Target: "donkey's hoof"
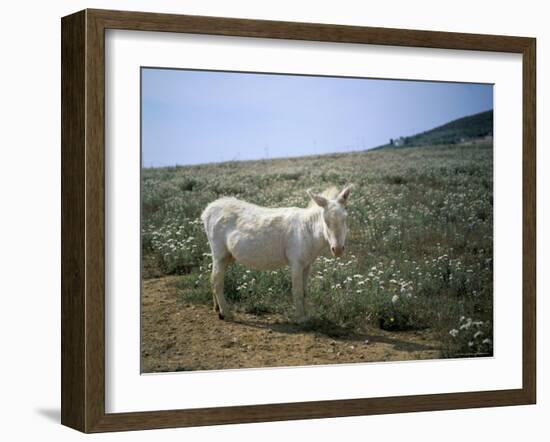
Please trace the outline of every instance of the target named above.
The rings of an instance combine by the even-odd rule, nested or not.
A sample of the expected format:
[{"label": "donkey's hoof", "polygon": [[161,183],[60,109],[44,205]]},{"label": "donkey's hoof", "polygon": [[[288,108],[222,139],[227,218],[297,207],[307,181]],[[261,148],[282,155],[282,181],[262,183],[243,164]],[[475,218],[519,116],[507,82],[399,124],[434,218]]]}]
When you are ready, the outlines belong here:
[{"label": "donkey's hoof", "polygon": [[218,316],[220,320],[224,320],[229,321],[233,319],[233,314],[231,313],[227,313],[223,314],[220,312],[219,311]]}]

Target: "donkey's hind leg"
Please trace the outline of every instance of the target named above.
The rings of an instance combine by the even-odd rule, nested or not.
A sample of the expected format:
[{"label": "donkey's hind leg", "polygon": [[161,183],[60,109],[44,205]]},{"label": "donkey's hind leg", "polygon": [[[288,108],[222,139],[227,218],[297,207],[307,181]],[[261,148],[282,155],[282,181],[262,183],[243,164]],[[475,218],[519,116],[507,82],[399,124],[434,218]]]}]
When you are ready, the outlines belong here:
[{"label": "donkey's hind leg", "polygon": [[219,318],[222,319],[231,320],[233,316],[224,297],[224,280],[225,272],[232,259],[231,255],[228,254],[220,258],[213,256],[212,277],[211,281],[214,299],[214,307],[217,312],[218,310]]}]

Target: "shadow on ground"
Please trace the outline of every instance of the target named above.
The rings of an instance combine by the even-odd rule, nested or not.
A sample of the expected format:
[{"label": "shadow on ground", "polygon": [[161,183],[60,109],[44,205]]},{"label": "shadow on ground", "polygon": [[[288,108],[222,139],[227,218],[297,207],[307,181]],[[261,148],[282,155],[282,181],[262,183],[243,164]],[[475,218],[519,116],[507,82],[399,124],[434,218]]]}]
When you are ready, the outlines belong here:
[{"label": "shadow on ground", "polygon": [[392,337],[373,334],[369,334],[368,338],[371,343],[381,343],[391,345],[395,350],[400,351],[413,352],[422,351],[437,350],[441,350],[441,348],[436,346],[430,345],[407,341],[402,340]]},{"label": "shadow on ground", "polygon": [[274,332],[291,334],[308,333],[319,335],[323,335],[334,339],[347,340],[356,340],[368,337],[351,329],[336,325],[328,321],[316,320],[310,320],[303,324],[297,324],[289,322],[272,322],[250,319],[240,319],[233,322],[246,326],[266,330],[270,330]]},{"label": "shadow on ground", "polygon": [[380,343],[390,345],[393,349],[403,352],[412,352],[442,350],[437,346],[404,340],[394,337],[398,332],[393,332],[392,336],[384,335],[377,333],[359,333],[353,330],[330,323],[326,321],[311,321],[303,325],[283,322],[272,323],[259,320],[248,320],[236,320],[235,322],[242,325],[259,329],[270,330],[274,332],[291,334],[308,333],[316,335],[324,335],[330,338],[342,341],[348,341],[367,340],[371,343]]}]

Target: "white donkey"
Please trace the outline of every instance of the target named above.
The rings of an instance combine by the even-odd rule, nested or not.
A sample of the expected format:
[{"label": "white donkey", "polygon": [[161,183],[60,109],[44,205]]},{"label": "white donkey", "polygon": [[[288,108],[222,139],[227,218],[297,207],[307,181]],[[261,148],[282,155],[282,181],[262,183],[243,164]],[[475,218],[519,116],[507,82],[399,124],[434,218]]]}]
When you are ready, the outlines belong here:
[{"label": "white donkey", "polygon": [[350,193],[350,185],[340,192],[335,188],[329,188],[320,195],[307,191],[312,200],[307,208],[269,208],[258,206],[235,198],[223,197],[209,204],[201,215],[212,253],[212,285],[214,309],[218,312],[221,319],[231,319],[232,315],[224,296],[224,274],[229,264],[234,260],[246,267],[258,270],[271,270],[290,264],[292,276],[292,290],[298,322],[306,321],[304,297],[304,292],[311,265],[328,244],[333,255],[338,257],[343,254],[347,230],[347,217],[346,206]]}]

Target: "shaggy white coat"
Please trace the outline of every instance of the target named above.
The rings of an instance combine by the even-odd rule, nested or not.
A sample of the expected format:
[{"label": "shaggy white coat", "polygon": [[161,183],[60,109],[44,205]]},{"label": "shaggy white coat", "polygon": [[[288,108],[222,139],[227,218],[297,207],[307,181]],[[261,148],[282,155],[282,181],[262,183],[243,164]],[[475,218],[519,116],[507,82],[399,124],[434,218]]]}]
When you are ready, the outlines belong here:
[{"label": "shaggy white coat", "polygon": [[313,201],[308,208],[287,207],[283,208],[266,208],[231,197],[220,198],[209,204],[203,212],[201,216],[212,252],[212,284],[214,309],[219,312],[221,318],[231,319],[232,315],[223,294],[224,275],[228,265],[234,260],[246,267],[258,270],[270,270],[289,265],[292,273],[292,289],[297,318],[300,322],[305,320],[304,292],[311,265],[328,244],[336,257],[343,253],[347,231],[345,206],[350,195],[350,186],[341,191],[331,188],[319,195],[308,192]]}]

